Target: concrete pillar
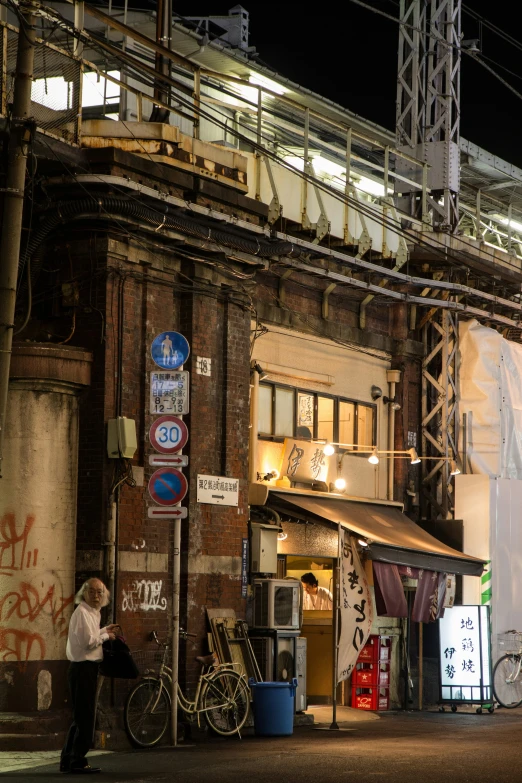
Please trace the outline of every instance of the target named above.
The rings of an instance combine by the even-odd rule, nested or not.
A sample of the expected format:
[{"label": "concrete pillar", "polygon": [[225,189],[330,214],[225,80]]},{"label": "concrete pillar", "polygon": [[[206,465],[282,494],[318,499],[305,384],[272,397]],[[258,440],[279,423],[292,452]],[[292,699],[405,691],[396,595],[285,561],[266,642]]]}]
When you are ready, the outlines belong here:
[{"label": "concrete pillar", "polygon": [[4,475],[0,482],[0,710],[32,711],[61,707],[66,699],[65,650],[68,621],[73,609],[75,570],[78,431],[78,395],[90,382],[91,355],[81,349],[28,343],[15,346],[12,360],[6,425]]}]

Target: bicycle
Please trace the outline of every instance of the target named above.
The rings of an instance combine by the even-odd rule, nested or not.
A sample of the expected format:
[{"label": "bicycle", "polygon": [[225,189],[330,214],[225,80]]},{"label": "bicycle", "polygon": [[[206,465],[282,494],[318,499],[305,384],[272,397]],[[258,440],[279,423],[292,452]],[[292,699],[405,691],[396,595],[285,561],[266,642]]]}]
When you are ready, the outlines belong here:
[{"label": "bicycle", "polygon": [[496,700],[500,706],[510,709],[518,707],[522,702],[522,677],[520,677],[522,660],[522,633],[513,630],[498,635],[499,647],[506,652],[496,662],[493,672],[493,692]]},{"label": "bicycle", "polygon": [[[186,697],[177,682],[177,705],[189,717],[189,721],[194,721],[196,715],[199,728],[203,714],[210,728],[219,735],[227,736],[239,734],[248,717],[250,708],[250,691],[244,674],[235,670],[235,666],[242,668],[240,664],[217,664],[215,655],[197,656],[202,666],[193,702]],[[124,716],[125,728],[132,742],[139,747],[152,747],[160,741],[168,726],[171,714],[172,669],[167,665],[169,646],[159,640],[154,630],[149,639],[155,641],[159,648],[163,648],[159,670],[146,669],[140,682],[130,691],[125,705]],[[185,639],[196,636],[180,629],[180,637]],[[139,652],[133,655],[139,661]]]}]

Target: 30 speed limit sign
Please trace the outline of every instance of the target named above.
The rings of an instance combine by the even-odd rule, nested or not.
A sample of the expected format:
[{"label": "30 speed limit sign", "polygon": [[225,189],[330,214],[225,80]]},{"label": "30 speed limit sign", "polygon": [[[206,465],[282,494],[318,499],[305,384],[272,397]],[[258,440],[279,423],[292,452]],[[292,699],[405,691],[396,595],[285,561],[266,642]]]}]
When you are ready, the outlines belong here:
[{"label": "30 speed limit sign", "polygon": [[172,454],[182,449],[188,441],[188,431],[187,427],[183,421],[175,416],[169,414],[158,417],[153,423],[149,431],[149,439],[152,446],[156,451],[162,454]]}]

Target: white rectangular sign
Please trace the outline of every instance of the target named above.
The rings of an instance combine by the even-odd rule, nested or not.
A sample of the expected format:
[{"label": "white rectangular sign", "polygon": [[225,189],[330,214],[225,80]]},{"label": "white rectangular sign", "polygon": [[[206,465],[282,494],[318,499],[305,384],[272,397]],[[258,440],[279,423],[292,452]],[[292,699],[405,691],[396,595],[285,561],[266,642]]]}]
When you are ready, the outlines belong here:
[{"label": "white rectangular sign", "polygon": [[482,697],[481,688],[488,688],[491,683],[488,612],[489,606],[459,605],[445,610],[444,617],[439,620],[440,651],[442,698],[467,701],[477,701]]},{"label": "white rectangular sign", "polygon": [[226,477],[211,476],[198,474],[197,481],[197,503],[215,504],[233,506],[238,506],[239,484],[239,480]]},{"label": "white rectangular sign", "polygon": [[201,357],[197,356],[196,359],[196,373],[202,375],[207,376],[211,376],[211,372],[212,360],[209,358]]},{"label": "white rectangular sign", "polygon": [[151,371],[150,394],[150,414],[159,414],[172,413],[177,415],[189,413],[189,372],[185,371]]},{"label": "white rectangular sign", "polygon": [[151,454],[149,457],[149,465],[158,467],[161,466],[171,466],[177,468],[186,467],[188,464],[188,456],[180,454],[167,455],[165,454]]},{"label": "white rectangular sign", "polygon": [[168,519],[177,519],[175,518],[183,519],[187,518],[188,511],[186,507],[171,507],[153,506],[148,508],[148,518],[151,519],[159,518]]}]

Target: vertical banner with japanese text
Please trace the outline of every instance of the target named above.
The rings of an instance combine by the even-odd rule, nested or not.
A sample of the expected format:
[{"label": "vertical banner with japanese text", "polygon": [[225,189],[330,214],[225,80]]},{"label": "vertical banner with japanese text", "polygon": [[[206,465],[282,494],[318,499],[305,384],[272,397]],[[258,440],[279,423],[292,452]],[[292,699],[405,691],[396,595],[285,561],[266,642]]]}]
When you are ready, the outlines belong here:
[{"label": "vertical banner with japanese text", "polygon": [[338,654],[338,682],[345,680],[349,677],[355,666],[358,656],[370,633],[373,619],[373,603],[366,576],[357,551],[356,540],[350,537],[347,531],[341,530],[340,595],[340,632]]}]

